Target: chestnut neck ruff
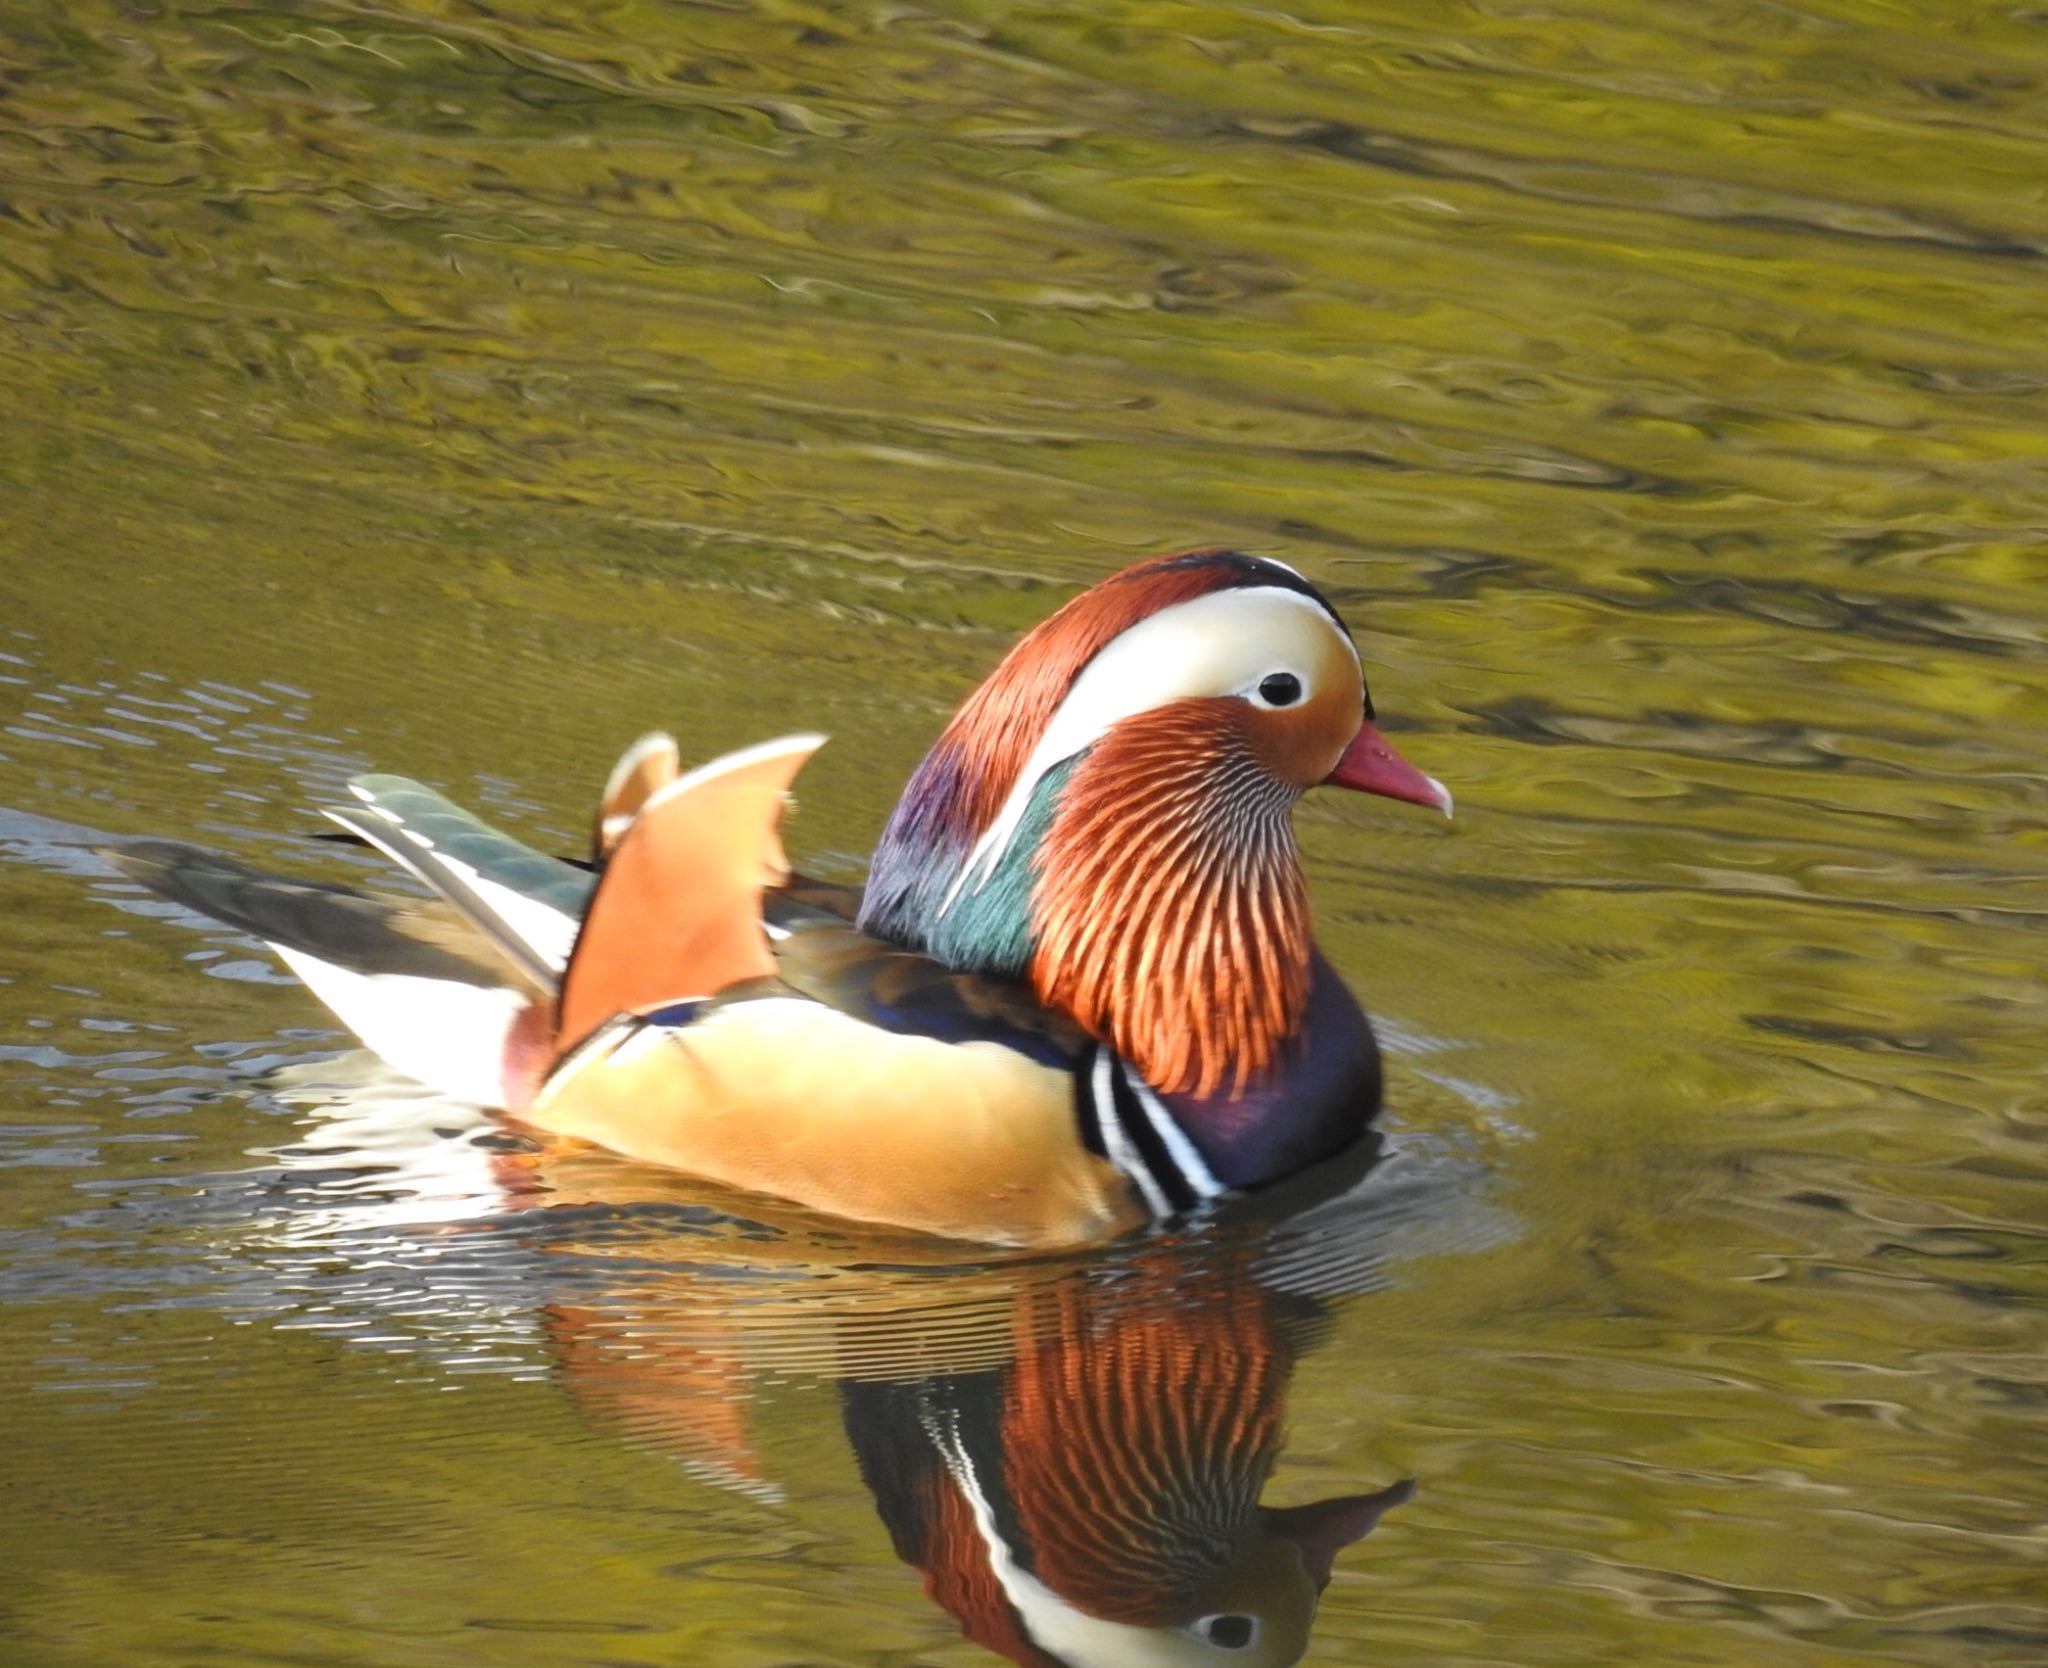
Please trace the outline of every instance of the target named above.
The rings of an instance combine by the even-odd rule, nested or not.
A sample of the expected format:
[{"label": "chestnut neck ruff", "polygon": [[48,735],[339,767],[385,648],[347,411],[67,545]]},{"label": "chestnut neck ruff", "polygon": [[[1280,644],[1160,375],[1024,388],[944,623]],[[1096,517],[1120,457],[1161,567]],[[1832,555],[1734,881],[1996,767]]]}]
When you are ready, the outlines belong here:
[{"label": "chestnut neck ruff", "polygon": [[1034,859],[1032,982],[1041,999],[1066,1011],[1133,1065],[1160,1093],[1237,1097],[1272,1070],[1301,1028],[1309,996],[1311,947],[1307,892],[1289,815],[1298,793],[1260,766],[1231,701],[1190,699],[1121,723],[1079,760]]}]

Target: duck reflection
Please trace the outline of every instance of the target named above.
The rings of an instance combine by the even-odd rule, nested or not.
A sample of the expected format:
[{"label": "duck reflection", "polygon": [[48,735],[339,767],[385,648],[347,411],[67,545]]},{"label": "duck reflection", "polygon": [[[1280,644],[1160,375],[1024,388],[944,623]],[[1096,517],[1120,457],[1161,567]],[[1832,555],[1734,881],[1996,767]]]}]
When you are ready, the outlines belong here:
[{"label": "duck reflection", "polygon": [[766,1383],[830,1384],[861,1477],[896,1553],[968,1638],[1024,1668],[1296,1662],[1337,1559],[1413,1492],[1408,1481],[1285,1507],[1262,1501],[1281,1451],[1289,1380],[1338,1301],[1373,1291],[1405,1256],[1506,1238],[1513,1225],[1482,1202],[1463,1168],[1402,1157],[1260,1213],[1082,1255],[962,1261],[957,1245],[851,1232],[795,1208],[731,1196],[575,1147],[534,1151],[395,1103],[373,1124],[358,1095],[285,1158],[312,1178],[267,1231],[292,1256],[401,1271],[407,1305],[426,1305],[463,1353],[517,1336],[547,1349],[555,1376],[589,1418],[669,1457],[702,1481],[767,1502],[783,1501],[785,1479],[759,1456],[751,1427]]},{"label": "duck reflection", "polygon": [[1284,1509],[1259,1500],[1280,1450],[1283,1404],[1294,1356],[1271,1295],[1248,1283],[1210,1277],[1192,1290],[1141,1278],[1136,1291],[1102,1292],[1081,1279],[1024,1295],[1017,1354],[999,1369],[897,1382],[845,1381],[841,1390],[846,1430],[898,1556],[922,1572],[927,1593],[977,1642],[1026,1667],[1296,1662],[1338,1552],[1371,1532],[1386,1511],[1410,1497],[1411,1482]]},{"label": "duck reflection", "polygon": [[[548,1312],[562,1378],[590,1413],[627,1427],[705,1480],[767,1498],[781,1497],[745,1431],[747,1380],[776,1366],[759,1347],[801,1331],[811,1360],[831,1355],[846,1436],[897,1555],[921,1573],[927,1595],[974,1641],[1026,1668],[1147,1668],[1151,1665],[1296,1662],[1337,1557],[1412,1493],[1411,1482],[1284,1508],[1260,1501],[1281,1450],[1286,1391],[1298,1354],[1321,1320],[1316,1303],[1259,1285],[1244,1254],[1215,1257],[1165,1245],[1101,1262],[869,1276],[828,1301],[750,1309],[745,1284],[714,1294],[695,1276],[589,1306],[556,1306]],[[829,1315],[832,1340],[821,1345],[816,1322]]]}]

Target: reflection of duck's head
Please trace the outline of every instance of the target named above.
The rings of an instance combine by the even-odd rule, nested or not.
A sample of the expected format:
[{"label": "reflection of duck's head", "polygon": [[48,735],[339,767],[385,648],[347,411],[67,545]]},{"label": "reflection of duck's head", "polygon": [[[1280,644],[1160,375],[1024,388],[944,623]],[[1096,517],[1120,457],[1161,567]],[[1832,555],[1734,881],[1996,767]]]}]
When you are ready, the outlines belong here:
[{"label": "reflection of duck's head", "polygon": [[941,1376],[915,1383],[843,1385],[847,1430],[900,1556],[923,1571],[928,1592],[974,1639],[1027,1668],[1164,1668],[1184,1664],[1283,1664],[1298,1660],[1336,1555],[1411,1493],[1411,1484],[1282,1510],[1260,1506],[1259,1496],[1278,1453],[1281,1404],[1293,1356],[1273,1325],[1268,1295],[1244,1284],[1178,1296],[1172,1307],[1103,1306],[1063,1287],[1039,1337],[999,1371]]},{"label": "reflection of duck's head", "polygon": [[1029,1570],[995,1532],[988,1513],[970,1507],[978,1544],[959,1549],[969,1558],[986,1553],[988,1570],[954,1586],[937,1570],[930,1572],[934,1596],[950,1604],[969,1636],[1028,1668],[1278,1668],[1302,1657],[1317,1604],[1337,1552],[1367,1534],[1385,1511],[1411,1496],[1413,1484],[1404,1481],[1376,1494],[1339,1498],[1281,1512],[1264,1510],[1228,1545],[1210,1549],[1220,1560],[1196,1579],[1152,1589],[1126,1588],[1122,1604],[1103,1605],[1101,1592],[1078,1596],[1057,1591]]}]

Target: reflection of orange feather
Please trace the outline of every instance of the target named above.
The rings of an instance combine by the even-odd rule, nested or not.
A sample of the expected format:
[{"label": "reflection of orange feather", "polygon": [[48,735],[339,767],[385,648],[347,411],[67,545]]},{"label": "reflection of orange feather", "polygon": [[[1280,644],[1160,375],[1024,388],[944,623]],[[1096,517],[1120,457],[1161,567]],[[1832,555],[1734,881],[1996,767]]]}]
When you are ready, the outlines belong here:
[{"label": "reflection of orange feather", "polygon": [[608,1311],[573,1305],[550,1305],[545,1312],[561,1380],[581,1407],[684,1464],[705,1469],[727,1481],[768,1486],[745,1424],[746,1395],[752,1374],[735,1340],[721,1348],[719,1341],[665,1335],[657,1325],[661,1317],[630,1308]]},{"label": "reflection of orange feather", "polygon": [[661,789],[644,806],[613,850],[581,928],[562,984],[556,1042],[566,1051],[612,1018],[681,1000],[704,997],[747,979],[773,977],[774,963],[760,921],[762,887],[787,877],[776,826],[788,786],[819,741],[805,737],[751,749]]},{"label": "reflection of orange feather", "polygon": [[1237,701],[1188,700],[1127,720],[1099,741],[1074,771],[1040,853],[1032,979],[1040,994],[1107,1040],[1158,1090],[1189,1094],[1241,1093],[1269,1067],[1300,1026],[1309,988],[1310,932],[1307,896],[1288,816],[1293,796],[1252,762]]},{"label": "reflection of orange feather", "polygon": [[1184,1621],[1203,1582],[1230,1565],[1257,1513],[1258,1495],[1276,1454],[1290,1354],[1274,1333],[1264,1294],[1248,1284],[1232,1283],[1208,1294],[1164,1293],[1158,1305],[1121,1302],[1108,1314],[1073,1281],[1048,1295],[1050,1336],[1022,1350],[1008,1378],[1004,1403],[1005,1481],[1038,1577],[1067,1601],[1096,1617],[1142,1627]]}]

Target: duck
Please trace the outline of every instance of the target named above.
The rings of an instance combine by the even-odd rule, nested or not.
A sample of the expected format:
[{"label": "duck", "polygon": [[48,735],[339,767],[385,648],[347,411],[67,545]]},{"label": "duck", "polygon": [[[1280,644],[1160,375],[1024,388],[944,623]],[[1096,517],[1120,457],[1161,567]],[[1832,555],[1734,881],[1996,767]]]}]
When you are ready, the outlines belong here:
[{"label": "duck", "polygon": [[425,887],[427,898],[271,874],[180,841],[134,840],[108,853],[130,880],[263,941],[370,1051],[435,1091],[493,1108],[541,1143],[581,1144],[844,1219],[994,1245],[1071,1248],[1188,1217],[1306,1171],[1360,1143],[1380,1107],[1380,1058],[1367,1015],[1316,945],[1292,808],[1312,788],[1335,787],[1451,812],[1451,795],[1380,735],[1355,640],[1330,600],[1295,568],[1266,557],[1210,547],[1143,560],[1079,593],[1023,636],[959,708],[904,787],[859,890],[793,871],[779,829],[797,774],[825,738],[785,735],[685,771],[677,742],[659,731],[626,750],[600,794],[588,859],[564,859],[526,845],[417,781],[364,774],[327,816]]}]

